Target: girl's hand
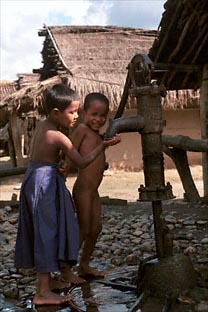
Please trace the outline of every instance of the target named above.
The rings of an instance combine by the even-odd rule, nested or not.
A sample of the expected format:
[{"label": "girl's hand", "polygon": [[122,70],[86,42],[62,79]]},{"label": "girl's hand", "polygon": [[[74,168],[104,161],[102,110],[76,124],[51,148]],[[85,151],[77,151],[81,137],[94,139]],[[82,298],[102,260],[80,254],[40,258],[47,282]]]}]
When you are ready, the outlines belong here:
[{"label": "girl's hand", "polygon": [[103,142],[104,146],[107,147],[115,145],[119,143],[120,143],[121,139],[120,135],[118,134],[117,134],[112,138],[108,139],[104,139]]},{"label": "girl's hand", "polygon": [[58,169],[59,173],[63,174],[63,175],[65,179],[65,182],[68,174],[68,170],[66,169],[68,169],[65,163],[63,161],[59,163]]}]

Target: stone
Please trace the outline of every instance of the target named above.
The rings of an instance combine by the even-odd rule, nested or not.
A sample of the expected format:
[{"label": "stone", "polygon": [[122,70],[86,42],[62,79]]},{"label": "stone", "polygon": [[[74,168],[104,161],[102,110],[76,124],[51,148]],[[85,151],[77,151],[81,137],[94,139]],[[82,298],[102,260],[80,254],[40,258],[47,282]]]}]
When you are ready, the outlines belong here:
[{"label": "stone", "polygon": [[208,221],[204,220],[199,220],[195,223],[197,223],[197,225],[203,225],[207,224]]},{"label": "stone", "polygon": [[117,258],[112,258],[111,261],[111,263],[117,266],[121,266],[119,265],[123,264],[124,260],[122,257],[115,257]]},{"label": "stone", "polygon": [[12,217],[8,219],[9,223],[13,225],[16,224],[18,220],[17,217]]},{"label": "stone", "polygon": [[206,237],[202,239],[201,242],[203,244],[208,244],[208,237]]},{"label": "stone", "polygon": [[123,250],[121,249],[115,249],[113,253],[115,256],[121,256],[123,252]]},{"label": "stone", "polygon": [[28,294],[33,294],[34,290],[35,292],[35,287],[34,287],[29,286],[25,287],[25,292]]},{"label": "stone", "polygon": [[20,281],[21,284],[28,284],[35,280],[36,280],[36,276],[29,276],[22,278]]},{"label": "stone", "polygon": [[187,233],[186,237],[188,238],[186,239],[190,239],[189,240],[193,238],[193,233]]},{"label": "stone", "polygon": [[126,259],[126,263],[129,264],[134,264],[132,265],[136,264],[134,265],[138,264],[138,259],[136,255],[135,254],[131,254],[127,256]]},{"label": "stone", "polygon": [[5,269],[1,271],[0,274],[0,278],[4,278],[4,277],[9,275],[9,271]]},{"label": "stone", "polygon": [[173,216],[172,215],[169,215],[165,216],[164,220],[165,218],[165,222],[170,223],[176,224],[177,223],[177,219]]},{"label": "stone", "polygon": [[116,224],[116,222],[115,218],[110,218],[107,222],[107,224]]},{"label": "stone", "polygon": [[136,229],[141,227],[141,223],[139,222],[135,223],[134,223],[130,226],[135,229]]},{"label": "stone", "polygon": [[103,251],[99,250],[94,250],[93,253],[93,257],[99,257],[103,255]]},{"label": "stone", "polygon": [[145,240],[145,239],[149,239],[150,237],[151,236],[147,233],[145,233],[141,235],[141,238]]},{"label": "stone", "polygon": [[4,209],[4,211],[8,213],[12,212],[12,207],[8,205],[9,206],[5,206]]},{"label": "stone", "polygon": [[208,256],[204,256],[206,257],[201,257],[197,259],[197,262],[201,264],[206,264],[207,263],[208,265]]},{"label": "stone", "polygon": [[195,247],[191,246],[187,247],[184,251],[185,256],[186,255],[196,253],[197,249]]},{"label": "stone", "polygon": [[16,285],[11,284],[7,286],[4,290],[4,292],[3,292],[5,297],[11,299],[18,299],[19,295],[18,289]]},{"label": "stone", "polygon": [[143,244],[139,246],[139,249],[144,252],[148,252],[152,251],[152,246],[150,242],[144,242]]},{"label": "stone", "polygon": [[193,289],[188,292],[188,296],[189,296],[197,302],[201,302],[202,301],[206,298],[208,298],[208,289],[203,288],[199,287],[194,287]]},{"label": "stone", "polygon": [[9,223],[11,222],[7,221],[3,223],[2,230],[8,233],[14,233],[14,228],[16,231],[16,228],[14,227],[15,226]]},{"label": "stone", "polygon": [[137,245],[139,245],[141,242],[141,238],[138,237],[138,238],[133,239],[132,242]]},{"label": "stone", "polygon": [[171,223],[170,224],[166,224],[167,228],[171,231],[173,231],[175,227],[175,225]]},{"label": "stone", "polygon": [[183,225],[195,225],[195,220],[185,220],[183,223]]},{"label": "stone", "polygon": [[143,231],[139,230],[137,230],[132,234],[136,236],[141,236],[143,233]]},{"label": "stone", "polygon": [[111,241],[113,238],[113,236],[111,235],[104,235],[103,237],[103,241]]},{"label": "stone", "polygon": [[14,268],[10,268],[9,271],[10,274],[16,274],[17,272],[17,268],[13,267]]},{"label": "stone", "polygon": [[201,301],[200,303],[195,306],[195,311],[200,312],[207,312],[208,310],[208,301]]}]

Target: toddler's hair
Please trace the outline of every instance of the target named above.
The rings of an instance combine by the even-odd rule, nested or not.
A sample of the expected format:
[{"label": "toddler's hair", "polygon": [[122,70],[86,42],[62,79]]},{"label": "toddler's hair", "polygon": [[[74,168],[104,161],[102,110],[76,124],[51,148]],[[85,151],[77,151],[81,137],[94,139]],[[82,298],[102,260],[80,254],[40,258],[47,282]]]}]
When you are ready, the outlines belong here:
[{"label": "toddler's hair", "polygon": [[44,107],[46,114],[49,114],[52,109],[56,108],[63,112],[71,103],[72,101],[76,101],[79,100],[79,96],[77,92],[73,90],[68,86],[63,84],[57,84],[52,87],[46,91],[44,99]]},{"label": "toddler's hair", "polygon": [[90,93],[85,97],[84,102],[84,111],[87,111],[89,108],[92,101],[97,100],[98,100],[106,105],[106,107],[109,111],[109,101],[107,97],[103,94],[98,92],[92,92],[94,93]]}]

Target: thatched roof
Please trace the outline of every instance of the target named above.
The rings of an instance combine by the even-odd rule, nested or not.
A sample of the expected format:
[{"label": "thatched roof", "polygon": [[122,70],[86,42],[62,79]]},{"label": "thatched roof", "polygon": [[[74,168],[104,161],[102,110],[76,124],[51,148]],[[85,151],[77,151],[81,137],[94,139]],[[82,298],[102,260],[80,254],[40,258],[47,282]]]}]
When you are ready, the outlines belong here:
[{"label": "thatched roof", "polygon": [[74,78],[69,75],[59,75],[47,79],[43,81],[39,81],[33,84],[24,87],[14,93],[7,95],[0,103],[0,113],[2,108],[11,114],[14,110],[19,115],[20,115],[37,110],[42,115],[43,111],[44,91],[51,87],[57,83],[66,83],[72,88],[78,91],[82,103],[87,93],[92,92],[96,92],[100,90],[105,94],[110,95],[111,109],[112,110],[118,105],[122,92],[122,88],[116,85],[110,86],[109,84],[98,82],[91,84],[85,81],[85,78],[82,83],[82,79],[78,79]]},{"label": "thatched roof", "polygon": [[51,87],[52,86],[57,83],[62,83],[62,79],[58,76],[56,76],[41,82],[39,81],[30,85],[24,87],[14,93],[7,95],[7,96],[4,100],[0,102],[0,113],[2,108],[6,108],[7,113],[11,113],[15,111],[18,115],[20,115],[37,110],[40,114],[44,113],[43,110],[43,99],[44,91]]},{"label": "thatched roof", "polygon": [[67,69],[72,73],[74,77],[88,79],[93,83],[97,81],[111,84],[124,85],[126,74],[126,68],[129,62],[134,55],[139,52],[148,53],[156,36],[157,32],[153,30],[148,30],[110,26],[49,26],[38,32],[40,36],[45,36],[44,46],[42,52],[44,67],[40,69],[41,79],[46,79],[58,73]]},{"label": "thatched roof", "polygon": [[191,89],[196,89],[200,87],[201,77],[201,73],[203,65],[208,62],[208,0],[168,0],[164,6],[165,10],[162,17],[159,27],[159,36],[155,41],[149,53],[150,58],[156,63],[159,63],[158,67],[165,70],[165,72],[156,74],[159,84],[163,82],[168,90]]},{"label": "thatched roof", "polygon": [[2,82],[4,83],[0,83],[0,101],[1,101],[9,94],[14,93],[17,89],[17,84],[14,82]]},{"label": "thatched roof", "polygon": [[[42,101],[41,91],[52,84],[49,78],[54,77],[53,82],[59,80],[58,75],[67,74],[71,87],[77,89],[82,100],[88,93],[96,91],[102,92],[108,96],[110,101],[112,110],[117,108],[122,94],[127,72],[126,68],[131,59],[138,52],[148,53],[158,31],[152,30],[148,30],[110,26],[55,26],[45,27],[39,32],[39,36],[45,36],[42,53],[44,68],[33,70],[36,75],[40,75],[41,83],[29,84],[14,95],[7,97],[2,105],[7,103],[9,112],[15,109],[20,112],[25,111],[26,109],[36,108]],[[21,75],[18,80],[21,82]]]},{"label": "thatched roof", "polygon": [[19,88],[24,88],[22,87],[28,86],[34,84],[40,80],[40,74],[28,73],[18,73],[17,76],[18,78],[17,83],[18,81]]},{"label": "thatched roof", "polygon": [[[147,54],[157,35],[157,31],[153,30],[148,30],[110,26],[55,26],[45,27],[39,31],[39,36],[45,36],[42,53],[43,59],[43,67],[40,69],[33,70],[35,74],[40,74],[40,81],[26,86],[17,92],[8,96],[0,104],[0,108],[5,105],[8,112],[15,110],[20,114],[27,111],[38,109],[42,111],[43,91],[55,83],[60,82],[60,75],[66,76],[72,88],[77,89],[81,97],[81,101],[85,97],[87,93],[98,91],[102,92],[108,96],[111,104],[111,110],[115,110],[119,104],[127,74],[127,66],[136,53],[145,53]],[[191,90],[178,92],[170,91],[162,103],[166,107],[173,107],[198,106],[198,93],[195,93]]]}]

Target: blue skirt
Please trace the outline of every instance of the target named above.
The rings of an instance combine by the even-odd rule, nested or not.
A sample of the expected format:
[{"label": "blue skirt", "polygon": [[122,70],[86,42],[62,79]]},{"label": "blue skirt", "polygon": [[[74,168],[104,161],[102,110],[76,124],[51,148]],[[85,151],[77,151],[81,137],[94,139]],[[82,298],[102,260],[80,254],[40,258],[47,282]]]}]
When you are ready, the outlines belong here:
[{"label": "blue skirt", "polygon": [[37,162],[31,161],[23,180],[20,195],[19,220],[15,252],[15,266],[18,268],[36,268],[37,272],[44,273],[56,271],[67,264],[73,265],[77,263],[79,248],[79,232],[78,223],[71,195],[66,187],[63,175],[58,172],[58,165],[41,162]]}]

